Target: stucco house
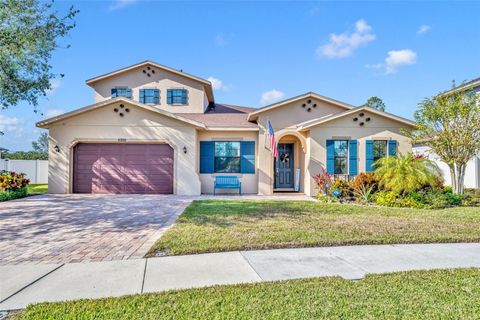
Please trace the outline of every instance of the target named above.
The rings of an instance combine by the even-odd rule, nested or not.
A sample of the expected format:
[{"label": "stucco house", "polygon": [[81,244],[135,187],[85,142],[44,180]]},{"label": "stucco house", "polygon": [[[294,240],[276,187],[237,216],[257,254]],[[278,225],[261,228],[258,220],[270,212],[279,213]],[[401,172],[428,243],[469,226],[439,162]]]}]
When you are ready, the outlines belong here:
[{"label": "stucco house", "polygon": [[[467,164],[465,175],[464,186],[467,188],[480,188],[480,152],[470,160]],[[423,144],[417,144],[413,146],[413,152],[424,156],[433,161],[438,165],[442,172],[446,185],[451,185],[451,181],[450,170],[447,164],[443,162],[439,159],[438,155],[431,151],[429,147]],[[447,91],[447,93],[459,90],[471,90],[477,94],[480,94],[480,77],[475,79],[467,82],[452,89]]]},{"label": "stucco house", "polygon": [[[37,123],[37,127],[49,129],[49,193],[159,193],[185,195],[196,195],[213,192],[215,177],[221,175],[235,175],[241,180],[243,193],[250,194],[270,195],[278,191],[298,192],[313,196],[317,192],[313,178],[323,166],[330,173],[345,177],[352,177],[363,171],[371,171],[373,162],[376,158],[412,151],[411,142],[400,130],[412,128],[414,124],[407,119],[363,106],[358,107],[310,92],[261,108],[252,108],[216,103],[211,83],[201,78],[150,61],[146,61],[87,80],[86,84],[94,90],[94,104]],[[268,121],[273,126],[280,156],[273,158],[267,135]]]}]

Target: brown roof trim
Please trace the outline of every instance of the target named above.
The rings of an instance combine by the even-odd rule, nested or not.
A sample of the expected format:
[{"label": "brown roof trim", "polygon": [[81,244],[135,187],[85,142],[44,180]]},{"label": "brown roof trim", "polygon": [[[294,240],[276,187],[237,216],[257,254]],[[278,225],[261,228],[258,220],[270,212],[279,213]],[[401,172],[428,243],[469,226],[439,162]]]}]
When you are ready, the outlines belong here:
[{"label": "brown roof trim", "polygon": [[123,73],[142,66],[150,65],[181,76],[201,83],[205,85],[207,96],[210,102],[214,102],[214,98],[212,86],[211,82],[207,80],[190,74],[176,69],[171,68],[167,66],[148,60],[146,60],[133,65],[132,65],[106,73],[96,77],[91,78],[86,80],[86,84],[90,86],[99,81],[109,77]]},{"label": "brown roof trim", "polygon": [[338,106],[349,110],[356,107],[355,106],[324,96],[318,94],[313,92],[307,92],[307,93],[296,96],[276,103],[268,105],[250,113],[247,120],[250,120],[259,114],[275,108],[280,107],[289,103],[297,101],[302,99],[309,98],[315,98]]},{"label": "brown roof trim", "polygon": [[386,112],[375,109],[370,107],[365,106],[362,106],[329,116],[307,121],[296,126],[298,131],[302,131],[307,130],[314,126],[328,122],[354,113],[363,110],[382,116],[407,125],[412,127],[416,127],[416,123],[412,121],[402,117]]},{"label": "brown roof trim", "polygon": [[139,103],[127,98],[123,97],[117,97],[117,98],[105,100],[98,103],[74,110],[60,115],[37,122],[35,126],[42,128],[48,128],[52,124],[87,112],[121,101],[144,109],[183,122],[187,123],[196,127],[204,129],[206,126],[199,122],[179,116],[161,109],[155,108],[145,104]]}]

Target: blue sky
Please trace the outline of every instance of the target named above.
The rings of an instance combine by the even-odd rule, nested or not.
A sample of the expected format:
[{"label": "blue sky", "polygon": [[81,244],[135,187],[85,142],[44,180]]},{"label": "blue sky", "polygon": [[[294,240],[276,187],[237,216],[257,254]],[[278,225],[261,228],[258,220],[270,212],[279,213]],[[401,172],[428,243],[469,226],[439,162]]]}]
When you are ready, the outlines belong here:
[{"label": "blue sky", "polygon": [[[310,91],[355,105],[363,104],[370,96],[377,95],[385,101],[388,111],[412,119],[418,102],[450,86],[453,79],[459,82],[480,76],[480,33],[480,2],[359,2],[167,2],[118,0],[106,2],[60,2],[55,5],[62,12],[72,4],[81,11],[76,20],[77,26],[66,41],[72,48],[57,50],[52,61],[54,71],[65,74],[65,78],[53,82],[55,89],[39,104],[39,110],[49,116],[88,105],[93,102],[93,92],[85,83],[86,79],[148,59],[205,78],[214,78],[216,102],[256,107]],[[0,109],[0,129],[6,133],[0,140],[0,146],[13,150],[27,150],[42,131],[33,124],[43,117],[34,113],[31,106],[22,104],[5,111]]]}]

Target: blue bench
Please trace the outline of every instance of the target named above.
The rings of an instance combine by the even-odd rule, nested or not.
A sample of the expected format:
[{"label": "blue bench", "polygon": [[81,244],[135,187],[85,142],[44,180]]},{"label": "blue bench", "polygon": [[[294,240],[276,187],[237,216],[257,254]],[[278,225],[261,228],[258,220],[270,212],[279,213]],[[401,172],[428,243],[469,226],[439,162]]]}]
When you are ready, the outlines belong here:
[{"label": "blue bench", "polygon": [[214,196],[216,193],[216,189],[238,189],[241,196],[241,190],[241,183],[238,178],[239,177],[233,176],[218,176],[215,178],[214,187]]}]

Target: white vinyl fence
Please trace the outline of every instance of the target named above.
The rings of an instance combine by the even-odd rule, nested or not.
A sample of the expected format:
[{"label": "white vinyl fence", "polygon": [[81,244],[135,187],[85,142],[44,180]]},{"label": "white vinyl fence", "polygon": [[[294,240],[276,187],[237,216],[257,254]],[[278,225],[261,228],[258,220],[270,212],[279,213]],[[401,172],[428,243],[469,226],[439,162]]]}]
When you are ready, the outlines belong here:
[{"label": "white vinyl fence", "polygon": [[4,170],[11,171],[18,173],[25,173],[31,184],[44,184],[48,183],[48,160],[14,160],[0,159],[0,170]]}]

